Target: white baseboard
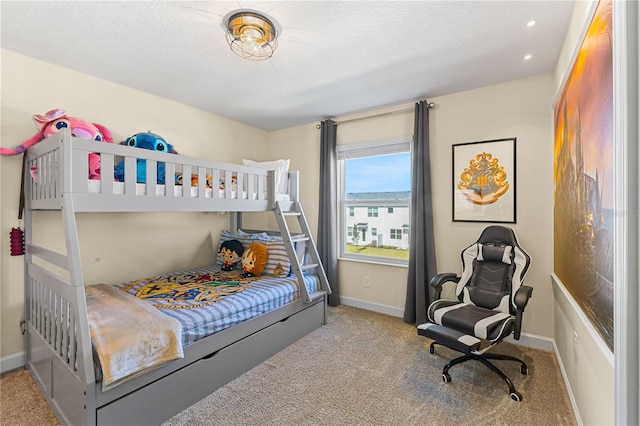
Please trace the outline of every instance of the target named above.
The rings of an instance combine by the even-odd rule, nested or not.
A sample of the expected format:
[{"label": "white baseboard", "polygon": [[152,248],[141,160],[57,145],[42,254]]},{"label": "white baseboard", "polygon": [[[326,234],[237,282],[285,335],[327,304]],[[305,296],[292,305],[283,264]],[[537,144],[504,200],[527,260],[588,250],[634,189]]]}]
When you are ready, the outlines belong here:
[{"label": "white baseboard", "polygon": [[404,310],[400,308],[357,299],[341,296],[340,297],[340,303],[345,305],[363,309],[375,312],[386,314],[391,316],[398,317],[402,318]]},{"label": "white baseboard", "polygon": [[556,345],[555,340],[553,342],[553,351],[556,356],[557,361],[568,393],[576,420],[578,425],[582,425],[584,424],[581,419],[576,400],[575,399],[565,367],[559,354],[559,350]]},{"label": "white baseboard", "polygon": [[515,340],[512,335],[504,339],[505,342],[509,342],[516,345],[526,346],[531,348],[554,352],[555,343],[553,339],[533,334],[526,333],[522,332],[519,340]]},{"label": "white baseboard", "polygon": [[25,363],[25,352],[21,352],[16,354],[0,359],[0,373],[4,373],[18,368],[24,367]]}]

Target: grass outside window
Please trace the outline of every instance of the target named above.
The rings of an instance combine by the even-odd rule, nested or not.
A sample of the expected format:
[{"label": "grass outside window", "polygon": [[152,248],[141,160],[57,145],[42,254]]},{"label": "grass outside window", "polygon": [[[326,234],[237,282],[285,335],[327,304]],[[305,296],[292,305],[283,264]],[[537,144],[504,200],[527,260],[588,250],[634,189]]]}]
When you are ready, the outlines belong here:
[{"label": "grass outside window", "polygon": [[366,245],[368,246],[359,246],[351,244],[346,244],[346,252],[348,253],[364,255],[369,256],[388,257],[389,258],[404,259],[409,260],[409,250],[405,249],[401,249],[392,247],[377,247]]}]

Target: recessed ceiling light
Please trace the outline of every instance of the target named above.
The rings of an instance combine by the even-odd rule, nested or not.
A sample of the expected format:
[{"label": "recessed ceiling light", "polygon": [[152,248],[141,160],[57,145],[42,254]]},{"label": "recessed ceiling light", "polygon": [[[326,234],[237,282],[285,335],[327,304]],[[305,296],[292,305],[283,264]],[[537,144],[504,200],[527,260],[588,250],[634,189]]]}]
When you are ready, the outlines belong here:
[{"label": "recessed ceiling light", "polygon": [[525,24],[529,27],[535,26],[537,22],[537,20],[533,19],[531,20],[530,20]]},{"label": "recessed ceiling light", "polygon": [[528,55],[525,55],[523,59],[526,61],[528,61],[532,59],[532,55],[530,54],[526,54]]}]

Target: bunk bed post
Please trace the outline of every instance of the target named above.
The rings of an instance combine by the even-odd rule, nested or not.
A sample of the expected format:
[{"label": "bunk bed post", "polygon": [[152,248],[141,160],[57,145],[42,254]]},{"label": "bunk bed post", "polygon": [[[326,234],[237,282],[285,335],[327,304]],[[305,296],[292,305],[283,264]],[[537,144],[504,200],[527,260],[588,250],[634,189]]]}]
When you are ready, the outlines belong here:
[{"label": "bunk bed post", "polygon": [[[31,316],[31,291],[30,280],[28,272],[28,266],[32,261],[32,257],[31,253],[27,248],[32,242],[32,212],[30,207],[31,195],[31,187],[29,180],[28,166],[23,169],[24,209],[23,213],[24,225],[24,243],[25,247],[24,254],[24,310],[23,327],[22,331],[24,336],[24,344],[26,353],[25,358],[25,369],[29,370],[29,364],[31,360],[31,346],[27,331]],[[29,150],[23,154],[28,161],[29,159]]]},{"label": "bunk bed post", "polygon": [[66,243],[67,255],[71,285],[74,287],[77,305],[77,325],[78,353],[83,355],[81,359],[77,359],[78,367],[86,384],[89,384],[95,381],[95,373],[93,367],[92,352],[88,327],[88,318],[80,256],[77,228],[73,206],[71,199],[63,193],[62,200],[62,211]]},{"label": "bunk bed post", "polygon": [[[82,270],[76,220],[71,197],[67,194],[62,194],[62,212],[66,244],[68,268],[70,279],[70,283],[73,288],[74,297],[71,303],[76,309],[75,327],[76,334],[75,338],[77,347],[75,351],[75,366],[85,386],[84,399],[84,407],[77,407],[77,411],[83,411],[88,424],[96,424],[96,391],[95,374],[92,353],[92,347],[89,329],[89,323]],[[78,413],[69,413],[78,417]]]},{"label": "bunk bed post", "polygon": [[234,233],[241,229],[242,229],[242,213],[240,212],[229,212],[230,218],[230,231]]},{"label": "bunk bed post", "polygon": [[299,171],[295,170],[297,171],[292,171],[288,172],[289,179],[288,180],[289,184],[287,190],[291,201],[299,201]]},{"label": "bunk bed post", "polygon": [[278,188],[276,186],[276,179],[275,170],[269,170],[267,178],[267,196],[268,206],[269,210],[274,210],[276,207],[276,196]]},{"label": "bunk bed post", "polygon": [[[76,318],[71,317],[70,327],[75,329],[75,335],[70,332],[70,353],[76,360],[69,366],[77,371],[84,385],[84,407],[74,407],[75,412],[67,413],[72,417],[76,418],[85,417],[88,424],[96,424],[96,388],[92,346],[89,329],[89,323],[84,285],[77,226],[72,194],[74,175],[74,155],[71,144],[71,136],[69,132],[65,131],[62,138],[61,173],[64,184],[60,198],[67,257],[67,267],[70,283],[73,289],[73,296],[71,301],[72,313],[75,309]],[[86,173],[86,166],[76,172],[81,176]],[[86,179],[77,179],[81,181],[86,184]],[[77,348],[72,348],[74,343]],[[86,158],[86,154],[82,157]]]}]

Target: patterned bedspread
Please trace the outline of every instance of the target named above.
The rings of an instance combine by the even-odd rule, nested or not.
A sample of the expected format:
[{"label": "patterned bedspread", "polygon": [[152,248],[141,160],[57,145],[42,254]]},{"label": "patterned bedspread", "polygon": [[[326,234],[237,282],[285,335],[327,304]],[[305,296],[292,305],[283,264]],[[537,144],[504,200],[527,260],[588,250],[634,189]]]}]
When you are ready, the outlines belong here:
[{"label": "patterned bedspread", "polygon": [[[205,337],[280,307],[300,297],[296,276],[281,278],[266,276],[255,278],[242,278],[236,271],[222,272],[214,266],[209,266],[115,285],[121,289],[151,304],[162,312],[178,320],[182,326],[182,337],[184,347]],[[305,275],[305,283],[310,293],[317,289],[318,281],[316,276]]]}]

